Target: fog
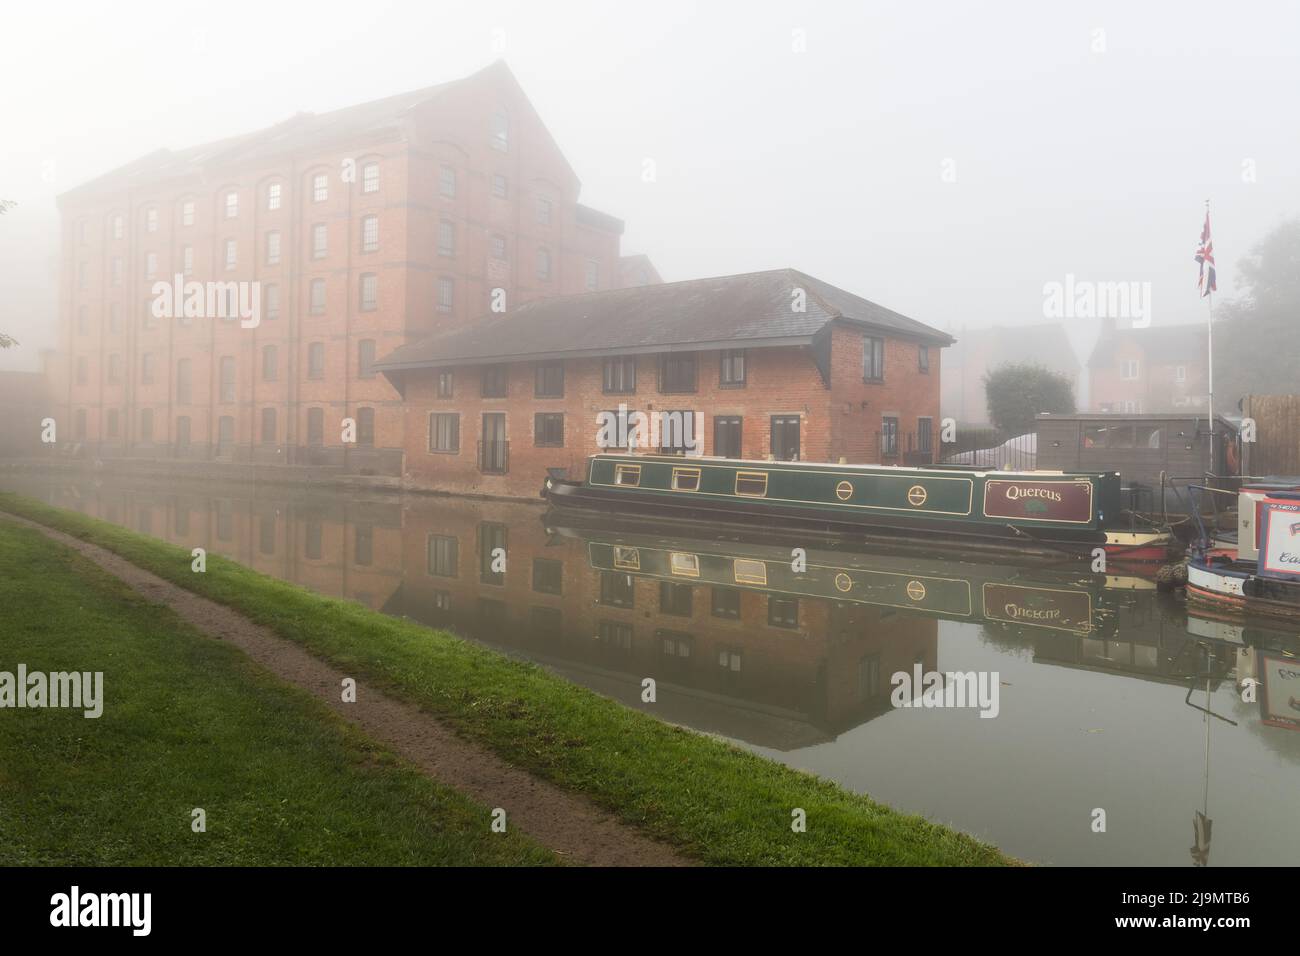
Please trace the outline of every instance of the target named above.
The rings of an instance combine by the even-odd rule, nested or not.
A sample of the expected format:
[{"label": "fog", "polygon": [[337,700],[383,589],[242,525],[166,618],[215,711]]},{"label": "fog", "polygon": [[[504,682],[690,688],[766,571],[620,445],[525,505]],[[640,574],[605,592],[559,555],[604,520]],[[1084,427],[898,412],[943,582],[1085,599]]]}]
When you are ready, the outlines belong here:
[{"label": "fog", "polygon": [[[626,220],[623,254],[647,253],[667,281],[791,266],[960,336],[961,328],[1043,322],[1044,284],[1066,279],[1151,282],[1153,325],[1202,320],[1194,254],[1207,198],[1212,202],[1221,294],[1234,291],[1234,262],[1284,217],[1300,214],[1299,5],[1286,2],[1026,3],[732,2],[322,3],[48,3],[9,8],[0,77],[4,95],[0,196],[19,204],[0,220],[0,327],[22,343],[0,353],[0,367],[33,369],[56,336],[57,194],[159,148],[181,148],[269,125],[301,111],[321,112],[467,75],[498,58],[506,60],[583,182],[582,202]],[[1095,320],[1075,320],[1069,332],[1082,360],[1097,329]]]}]

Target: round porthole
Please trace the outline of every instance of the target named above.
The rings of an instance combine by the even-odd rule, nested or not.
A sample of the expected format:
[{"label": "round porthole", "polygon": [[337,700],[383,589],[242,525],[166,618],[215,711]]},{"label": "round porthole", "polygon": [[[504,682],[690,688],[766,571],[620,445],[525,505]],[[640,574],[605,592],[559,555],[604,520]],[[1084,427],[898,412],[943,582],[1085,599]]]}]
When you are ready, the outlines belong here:
[{"label": "round porthole", "polygon": [[852,580],[848,574],[841,572],[836,575],[834,581],[836,588],[841,592],[848,592],[852,587]]},{"label": "round porthole", "polygon": [[852,485],[848,480],[838,482],[836,490],[837,497],[842,501],[848,500],[852,495],[854,490]]},{"label": "round porthole", "polygon": [[913,601],[920,601],[924,599],[926,595],[926,588],[919,580],[912,580],[907,583],[906,590],[907,596]]},{"label": "round porthole", "polygon": [[925,503],[928,497],[928,493],[924,487],[920,485],[914,485],[907,491],[907,498],[910,504],[915,507],[919,507]]}]

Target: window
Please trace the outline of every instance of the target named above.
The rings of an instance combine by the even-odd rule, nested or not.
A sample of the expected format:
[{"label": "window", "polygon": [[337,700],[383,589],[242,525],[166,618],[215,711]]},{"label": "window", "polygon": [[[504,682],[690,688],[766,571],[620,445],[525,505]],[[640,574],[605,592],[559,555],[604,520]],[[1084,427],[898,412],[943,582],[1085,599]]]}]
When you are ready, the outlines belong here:
[{"label": "window", "polygon": [[599,264],[593,260],[587,260],[585,264],[585,289],[588,291],[596,291],[599,287]]},{"label": "window", "polygon": [[377,309],[377,274],[364,274],[360,277],[359,292],[359,310],[364,311],[373,311]]},{"label": "window", "polygon": [[562,447],[564,443],[564,415],[560,413],[535,413],[534,431],[535,447]]},{"label": "window", "polygon": [[140,416],[140,441],[147,443],[152,443],[154,438],[153,433],[153,409],[149,408],[141,409]]},{"label": "window", "polygon": [[154,376],[153,371],[153,356],[149,353],[143,353],[140,357],[140,378],[141,384],[152,384]]},{"label": "window", "polygon": [[723,669],[734,673],[742,670],[742,651],[733,649],[719,649],[719,664]]},{"label": "window", "polygon": [[76,364],[76,383],[79,385],[86,385],[88,380],[88,358],[85,356],[78,356]]},{"label": "window", "polygon": [[362,252],[376,252],[379,247],[379,224],[377,215],[369,215],[362,218],[362,240],[361,244]]},{"label": "window", "polygon": [[278,371],[277,348],[275,345],[265,345],[262,350],[262,379],[266,382],[272,382],[277,380]]},{"label": "window", "polygon": [[151,208],[146,211],[145,220],[146,231],[150,233],[154,233],[158,231],[158,226],[159,222],[158,211],[156,208]]},{"label": "window", "polygon": [[274,284],[268,284],[263,287],[264,301],[264,318],[271,320],[279,319],[280,307],[280,298],[278,285]]},{"label": "window", "polygon": [[634,393],[636,389],[636,363],[634,358],[613,358],[604,360],[603,381],[603,391],[608,394],[627,394]]},{"label": "window", "polygon": [[614,484],[628,486],[638,486],[641,472],[641,466],[633,464],[616,464],[615,469]]},{"label": "window", "polygon": [[633,626],[626,624],[609,621],[601,621],[598,625],[597,639],[607,647],[623,651],[630,651],[633,643]]},{"label": "window", "polygon": [[508,380],[507,367],[503,365],[485,366],[481,371],[481,397],[506,397],[508,390]]},{"label": "window", "polygon": [[899,420],[895,417],[883,417],[880,444],[880,454],[884,457],[896,457],[899,452]]},{"label": "window", "polygon": [[785,628],[798,628],[798,598],[770,595],[768,605],[768,622],[770,626]]},{"label": "window", "polygon": [[491,182],[491,190],[494,197],[505,199],[508,198],[509,190],[508,178],[500,174],[493,174]]},{"label": "window", "polygon": [[494,522],[480,522],[478,532],[480,575],[480,582],[486,584],[505,585],[505,571],[494,570],[500,566],[499,559],[507,552],[507,530],[506,525]]},{"label": "window", "polygon": [[534,592],[558,595],[562,593],[563,562],[555,559],[541,558],[533,558],[533,581],[532,588]]},{"label": "window", "polygon": [[882,382],[884,378],[884,339],[868,336],[864,340],[864,380],[870,382]]},{"label": "window", "polygon": [[428,544],[425,545],[425,567],[434,578],[453,578],[460,573],[460,542],[450,535],[429,535]]},{"label": "window", "polygon": [[880,667],[881,661],[879,653],[864,657],[859,661],[858,672],[859,697],[865,699],[875,698],[881,693],[881,672]]},{"label": "window", "polygon": [[116,287],[121,286],[123,275],[123,260],[119,257],[113,257],[111,261],[111,284]]},{"label": "window", "polygon": [[281,237],[279,231],[269,231],[266,237],[266,265],[273,266],[280,264],[281,252]]},{"label": "window", "polygon": [[176,444],[179,450],[186,450],[190,447],[191,441],[191,420],[189,416],[178,416],[176,423]]},{"label": "window", "polygon": [[219,401],[223,403],[233,403],[236,399],[236,362],[234,356],[224,356],[220,358],[219,369],[219,378],[220,386]]},{"label": "window", "polygon": [[194,252],[193,247],[186,245],[182,249],[183,274],[187,277],[192,276],[194,267]]},{"label": "window", "polygon": [[920,417],[917,421],[917,451],[923,454],[928,454],[932,453],[932,437],[933,423],[931,418],[927,417]]},{"label": "window", "polygon": [[374,409],[370,407],[359,407],[356,414],[356,442],[359,447],[373,447],[375,436],[375,422]]},{"label": "window", "polygon": [[671,480],[671,490],[692,492],[700,490],[701,468],[679,468],[675,467],[672,471]]},{"label": "window", "polygon": [[1186,366],[1180,365],[1176,367],[1176,373],[1175,377],[1177,382],[1182,383],[1187,380],[1187,371]]},{"label": "window", "polygon": [[191,360],[187,358],[177,360],[176,377],[176,399],[178,404],[189,404],[192,399],[192,371]]},{"label": "window", "polygon": [[720,618],[734,620],[739,620],[741,608],[741,592],[737,589],[725,587],[712,587],[711,592],[711,615]]},{"label": "window", "polygon": [[322,223],[312,225],[312,259],[319,259],[324,258],[328,252],[328,239],[327,226]]},{"label": "window", "polygon": [[634,580],[632,576],[624,573],[607,571],[602,571],[601,576],[599,604],[608,606],[624,608],[634,608]]},{"label": "window", "polygon": [[536,268],[536,272],[538,280],[549,281],[551,277],[551,255],[548,249],[542,248],[537,249]]},{"label": "window", "polygon": [[89,267],[87,262],[81,261],[78,265],[78,287],[84,291],[88,286],[88,269]]},{"label": "window", "polygon": [[715,416],[714,443],[713,454],[718,457],[731,458],[742,458],[742,418],[738,416]]},{"label": "window", "polygon": [[275,408],[271,407],[262,408],[261,417],[261,441],[264,443],[275,443],[277,436],[277,412]]},{"label": "window", "polygon": [[267,207],[268,211],[274,211],[279,209],[281,205],[281,185],[277,183],[269,185],[267,189]]},{"label": "window", "polygon": [[690,635],[668,630],[655,630],[656,637],[660,640],[662,650],[665,656],[679,658],[684,660],[690,658],[694,641]]},{"label": "window", "polygon": [[107,415],[107,436],[111,438],[118,438],[119,430],[119,411],[116,409],[109,409]]},{"label": "window", "polygon": [[536,220],[538,224],[545,225],[550,225],[552,220],[552,211],[553,203],[549,198],[539,197],[537,201],[536,214]]},{"label": "window", "polygon": [[638,548],[632,547],[615,545],[613,549],[613,563],[616,568],[628,570],[640,570],[640,553]]},{"label": "window", "polygon": [[746,367],[744,350],[725,350],[721,353],[720,383],[721,387],[732,387],[743,386],[746,381]]},{"label": "window", "polygon": [[448,312],[452,310],[454,305],[455,289],[455,282],[453,278],[443,276],[438,278],[437,306],[439,311]]},{"label": "window", "polygon": [[491,121],[491,134],[490,141],[492,148],[507,153],[509,146],[509,120],[507,115],[503,112],[498,111],[493,114]]},{"label": "window", "polygon": [[800,418],[796,416],[771,416],[771,453],[776,460],[783,461],[798,461],[800,456]]},{"label": "window", "polygon": [[535,369],[535,398],[556,398],[563,397],[564,391],[564,368],[562,362],[550,362],[539,364]]},{"label": "window", "polygon": [[308,408],[307,430],[309,446],[318,447],[324,444],[324,409],[317,407]]},{"label": "window", "polygon": [[308,345],[308,379],[319,379],[324,378],[325,347],[323,342],[313,342]]},{"label": "window", "polygon": [[362,379],[372,379],[376,374],[373,367],[376,355],[376,340],[365,339],[358,342],[358,377]]},{"label": "window", "polygon": [[319,202],[328,200],[328,174],[321,173],[313,176],[313,202]]},{"label": "window", "polygon": [[697,359],[693,353],[685,354],[669,354],[661,356],[660,363],[659,391],[665,393],[687,393],[696,391],[696,381]]},{"label": "window", "polygon": [[326,304],[326,288],[324,279],[312,279],[310,283],[309,302],[309,308],[310,314],[317,315],[325,313]]},{"label": "window", "polygon": [[145,279],[153,279],[157,276],[158,262],[158,256],[156,252],[147,252],[145,256]]},{"label": "window", "polygon": [[[120,215],[114,215],[111,221],[111,234],[113,239],[118,240],[122,239],[124,235],[124,218]],[[193,202],[187,202],[182,206],[183,214],[183,225],[189,226],[193,224],[193,212],[194,206]],[[188,216],[188,221],[184,221],[186,216]]]},{"label": "window", "polygon": [[363,166],[363,193],[373,193],[379,191],[380,186],[379,167],[378,163],[368,163]]},{"label": "window", "polygon": [[506,241],[505,237],[498,235],[492,235],[490,242],[490,248],[492,257],[499,260],[506,260]]},{"label": "window", "polygon": [[763,587],[767,586],[767,566],[763,561],[754,559],[744,559],[738,558],[733,560],[733,579],[736,583],[752,585]]},{"label": "window", "polygon": [[736,473],[735,486],[735,492],[738,496],[761,497],[766,496],[768,477],[766,472],[742,472]]},{"label": "window", "polygon": [[444,165],[440,167],[439,182],[439,192],[443,197],[452,198],[456,197],[457,187],[456,171],[451,167]]},{"label": "window", "polygon": [[918,346],[918,371],[927,375],[930,369],[929,356],[929,350],[927,345],[922,344]]},{"label": "window", "polygon": [[438,373],[437,390],[437,398],[451,398],[454,394],[454,373],[450,371],[443,371]]},{"label": "window", "polygon": [[456,230],[453,222],[446,220],[440,220],[438,227],[437,240],[437,251],[439,255],[450,257],[454,256],[456,252]]},{"label": "window", "polygon": [[660,609],[662,613],[678,616],[691,616],[693,612],[693,586],[663,580],[660,584]]},{"label": "window", "polygon": [[230,191],[225,196],[225,219],[233,219],[238,217],[239,205],[239,198],[238,193],[234,191]]},{"label": "window", "polygon": [[1120,365],[1121,371],[1121,378],[1125,380],[1137,380],[1139,377],[1139,362],[1135,359],[1127,359],[1121,361]]},{"label": "window", "polygon": [[227,239],[225,242],[225,253],[224,257],[226,270],[234,270],[237,265],[237,241],[233,239]]},{"label": "window", "polygon": [[459,449],[459,415],[451,413],[435,413],[430,415],[429,424],[429,451],[443,453],[457,453]]}]

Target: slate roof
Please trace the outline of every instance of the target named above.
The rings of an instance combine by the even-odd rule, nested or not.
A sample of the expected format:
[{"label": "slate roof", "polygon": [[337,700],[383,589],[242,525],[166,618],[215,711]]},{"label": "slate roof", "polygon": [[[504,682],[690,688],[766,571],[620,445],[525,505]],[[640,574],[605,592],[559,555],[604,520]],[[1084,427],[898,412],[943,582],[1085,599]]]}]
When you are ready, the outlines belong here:
[{"label": "slate roof", "polygon": [[[863,328],[943,346],[955,341],[943,332],[795,270],[776,270],[531,300],[502,317],[485,318],[465,328],[441,333],[400,348],[374,366],[387,373],[404,370],[525,360],[654,352],[808,345],[832,322],[846,322]],[[806,311],[797,312],[792,309],[794,289],[806,290]]]}]

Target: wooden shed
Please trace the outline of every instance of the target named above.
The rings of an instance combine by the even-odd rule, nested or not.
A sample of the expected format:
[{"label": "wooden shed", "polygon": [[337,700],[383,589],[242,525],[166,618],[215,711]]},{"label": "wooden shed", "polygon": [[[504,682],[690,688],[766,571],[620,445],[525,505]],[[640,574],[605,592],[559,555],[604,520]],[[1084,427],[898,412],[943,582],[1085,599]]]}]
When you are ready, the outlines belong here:
[{"label": "wooden shed", "polygon": [[[1238,426],[1222,415],[1215,415],[1214,463],[1210,458],[1210,423],[1206,414],[1176,413],[1152,414],[1079,413],[1064,415],[1041,414],[1037,416],[1037,468],[1045,470],[1088,471],[1112,470],[1120,472],[1126,487],[1141,485],[1153,489],[1151,505],[1160,507],[1161,476],[1182,480],[1176,483],[1183,487],[1200,479],[1208,472],[1221,476],[1239,472],[1227,446],[1237,444]],[[1178,505],[1171,495],[1167,503],[1172,512]]]}]

